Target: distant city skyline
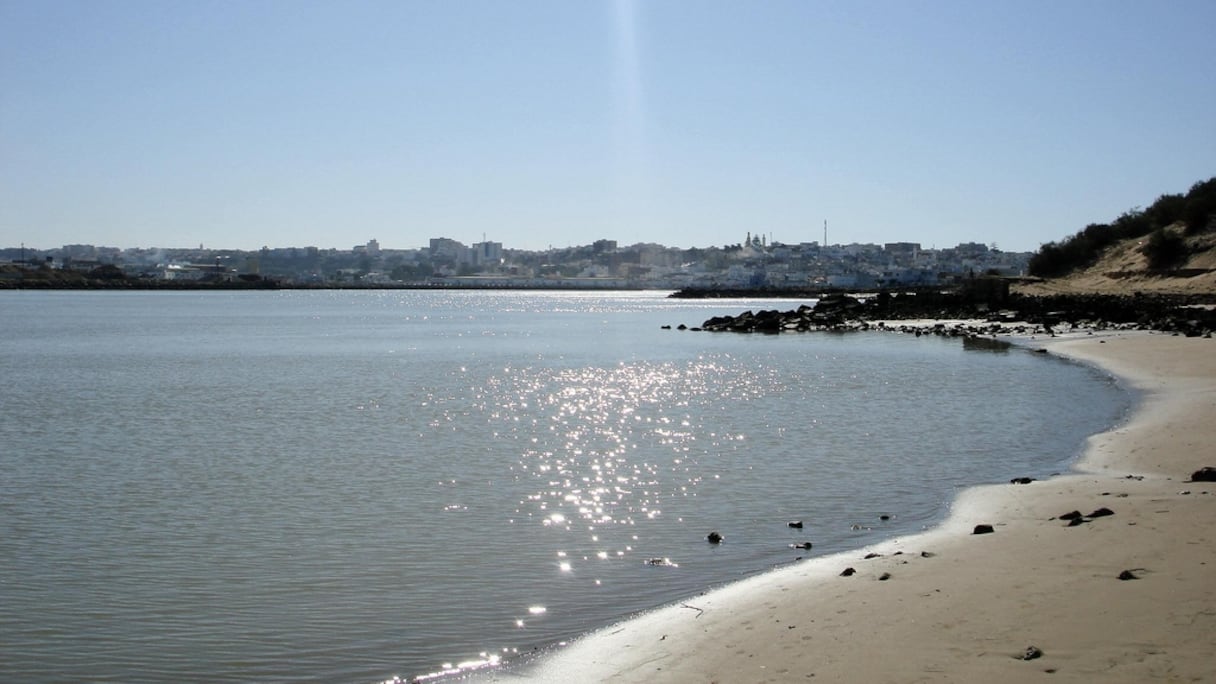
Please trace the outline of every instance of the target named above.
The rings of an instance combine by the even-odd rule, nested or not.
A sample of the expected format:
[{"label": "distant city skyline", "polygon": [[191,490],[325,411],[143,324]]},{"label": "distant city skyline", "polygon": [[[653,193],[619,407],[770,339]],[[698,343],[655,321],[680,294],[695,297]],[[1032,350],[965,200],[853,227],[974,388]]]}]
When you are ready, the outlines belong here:
[{"label": "distant city skyline", "polygon": [[512,246],[488,238],[470,242],[439,236],[433,236],[420,245],[399,246],[385,245],[375,238],[345,246],[324,246],[312,244],[265,245],[255,248],[244,248],[202,243],[195,245],[125,245],[72,242],[49,246],[41,246],[26,244],[0,245],[0,252],[27,251],[31,254],[45,253],[76,252],[83,250],[111,250],[119,252],[234,252],[254,254],[268,250],[274,252],[305,249],[326,252],[375,254],[409,252],[433,252],[448,245],[466,249],[490,249],[539,254],[549,252],[591,248],[612,251],[645,246],[677,251],[730,249],[750,245],[757,250],[780,247],[798,247],[812,245],[835,249],[865,247],[928,250],[948,250],[965,247],[981,246],[994,251],[1031,255],[1035,250],[1017,250],[1002,248],[996,243],[985,243],[981,241],[963,241],[948,245],[925,244],[915,240],[906,240],[875,242],[826,242],[822,240],[781,241],[757,234],[748,234],[742,239],[722,244],[695,246],[671,245],[655,242],[622,243],[608,238],[597,239],[589,242],[535,249]]},{"label": "distant city skyline", "polygon": [[650,244],[622,246],[611,240],[551,251],[511,250],[496,242],[466,244],[447,238],[432,238],[427,249],[386,250],[375,240],[348,250],[313,247],[278,247],[252,251],[156,248],[125,248],[72,245],[33,254],[21,249],[20,260],[26,271],[16,271],[2,260],[14,258],[13,249],[0,249],[0,266],[4,266],[8,285],[28,279],[36,288],[54,281],[74,282],[100,268],[104,279],[120,276],[148,286],[157,281],[262,283],[264,279],[285,285],[394,286],[521,288],[669,289],[700,288],[725,289],[775,288],[792,289],[915,287],[952,285],[977,275],[1025,276],[1033,253],[994,250],[981,243],[964,243],[945,249],[922,249],[918,243],[852,244],[822,247],[814,243],[787,245],[765,242],[760,236],[748,236],[746,242],[728,247],[682,248]]},{"label": "distant city skyline", "polygon": [[1216,43],[1210,40],[1216,9],[1211,0],[978,3],[950,0],[909,3],[888,0],[846,5],[810,2],[473,1],[219,2],[0,0],[0,246],[51,249],[67,244],[252,250],[287,246],[347,249],[375,238],[386,249],[423,249],[432,236],[532,250],[590,244],[600,239],[688,248],[737,244],[749,233],[789,244],[822,241],[825,219],[831,244],[917,242],[927,247],[976,242],[1027,252],[1216,175]]}]

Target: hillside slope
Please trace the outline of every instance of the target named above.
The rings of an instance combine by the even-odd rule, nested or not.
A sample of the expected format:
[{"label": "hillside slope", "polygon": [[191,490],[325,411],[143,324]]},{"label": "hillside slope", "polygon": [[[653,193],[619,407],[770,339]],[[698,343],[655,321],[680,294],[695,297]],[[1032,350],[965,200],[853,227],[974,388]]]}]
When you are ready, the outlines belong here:
[{"label": "hillside slope", "polygon": [[[1167,271],[1150,271],[1147,267],[1148,259],[1140,252],[1148,237],[1125,240],[1110,246],[1096,263],[1089,267],[1062,277],[1022,283],[1014,286],[1013,291],[1027,295],[1076,294],[1128,294],[1134,292],[1169,294],[1216,294],[1216,233],[1208,232],[1185,239],[1189,254],[1187,259],[1175,269]],[[1181,225],[1167,229],[1182,235]]]}]

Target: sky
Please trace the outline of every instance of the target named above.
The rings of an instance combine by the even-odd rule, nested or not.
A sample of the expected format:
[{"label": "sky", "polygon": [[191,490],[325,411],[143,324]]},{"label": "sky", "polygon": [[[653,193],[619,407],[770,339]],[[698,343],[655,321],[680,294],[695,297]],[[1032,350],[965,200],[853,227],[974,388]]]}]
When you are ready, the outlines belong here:
[{"label": "sky", "polygon": [[299,246],[347,249],[376,238],[384,249],[413,249],[438,236],[532,250],[588,244],[600,239],[688,248],[738,244],[750,233],[787,243],[822,241],[826,221],[829,243],[917,241],[927,248],[979,241],[1009,251],[1029,251],[1216,175],[1216,3],[1211,0],[862,0],[858,2],[697,0],[331,0],[0,0],[0,247],[55,248],[65,244],[232,249]]}]

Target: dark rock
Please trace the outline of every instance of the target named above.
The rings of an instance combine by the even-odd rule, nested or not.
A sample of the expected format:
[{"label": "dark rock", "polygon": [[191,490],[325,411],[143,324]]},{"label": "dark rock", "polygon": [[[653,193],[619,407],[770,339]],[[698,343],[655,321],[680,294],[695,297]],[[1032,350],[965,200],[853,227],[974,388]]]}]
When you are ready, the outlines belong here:
[{"label": "dark rock", "polygon": [[926,551],[922,551],[920,555],[921,555],[922,558],[930,558],[935,556],[936,554]]},{"label": "dark rock", "polygon": [[[803,296],[819,298],[814,308],[804,305],[787,312],[746,312],[738,316],[723,316],[706,321],[705,330],[737,332],[771,332],[822,330],[857,330],[872,329],[866,321],[907,319],[986,318],[990,325],[961,330],[944,324],[927,329],[920,326],[883,326],[886,330],[942,336],[985,335],[1005,332],[1054,335],[1057,331],[1085,327],[1097,329],[1149,329],[1191,336],[1209,336],[1216,327],[1216,309],[1197,309],[1194,305],[1212,303],[1212,295],[1056,295],[1035,297],[1007,293],[1008,284],[992,281],[997,287],[993,290],[984,279],[976,279],[983,287],[970,286],[959,291],[924,291],[894,295],[885,291],[863,302],[855,298],[796,288],[752,288],[737,290],[683,290],[672,297],[773,296],[790,297]],[[1031,325],[1014,325],[1018,321],[1029,321]]]},{"label": "dark rock", "polygon": [[687,326],[684,324],[680,324],[677,326],[677,330],[681,330],[682,331],[687,330]]},{"label": "dark rock", "polygon": [[719,532],[715,531],[711,531],[706,538],[709,543],[714,544],[720,544],[723,540],[723,536]]},{"label": "dark rock", "polygon": [[784,326],[784,321],[780,312],[773,310],[771,311],[762,311],[757,316],[753,329],[758,332],[769,334],[776,334],[780,332]]},{"label": "dark rock", "polygon": [[668,330],[672,329],[672,326],[670,325],[663,325],[662,324],[661,329]]},{"label": "dark rock", "polygon": [[882,514],[884,515],[880,515],[880,520],[884,521],[888,521],[890,520],[892,516],[887,514]]},{"label": "dark rock", "polygon": [[1035,481],[1035,478],[1027,477],[1018,477],[1010,480],[1011,484],[1028,484]]},{"label": "dark rock", "polygon": [[1092,512],[1088,517],[1092,519],[1092,518],[1096,518],[1110,516],[1115,514],[1110,508],[1102,507]]},{"label": "dark rock", "polygon": [[853,567],[846,567],[840,574],[840,576],[847,577],[854,575],[856,571]]},{"label": "dark rock", "polygon": [[1118,575],[1118,579],[1122,581],[1140,579],[1130,570],[1124,570]]},{"label": "dark rock", "polygon": [[880,557],[883,555],[881,554],[872,552],[868,554],[867,554],[863,559],[867,560]]},{"label": "dark rock", "polygon": [[891,578],[891,574],[890,573],[884,572],[878,578],[879,581],[885,581]]},{"label": "dark rock", "polygon": [[1209,467],[1211,466],[1201,468],[1193,473],[1190,480],[1192,482],[1216,482],[1216,467]]},{"label": "dark rock", "polygon": [[1082,518],[1074,518],[1069,520],[1068,527],[1072,527],[1081,525],[1089,522],[1089,520]]},{"label": "dark rock", "polygon": [[1075,510],[1058,516],[1059,520],[1072,520],[1081,518],[1083,516],[1079,511]]},{"label": "dark rock", "polygon": [[803,522],[799,520],[793,521],[788,522],[788,527],[792,528],[801,529],[803,528]]},{"label": "dark rock", "polygon": [[977,535],[984,534],[989,534],[994,532],[993,526],[988,524],[980,524],[975,526],[973,530],[973,534]]},{"label": "dark rock", "polygon": [[1029,646],[1018,658],[1025,661],[1035,660],[1043,656],[1043,652],[1038,648],[1034,646]]}]

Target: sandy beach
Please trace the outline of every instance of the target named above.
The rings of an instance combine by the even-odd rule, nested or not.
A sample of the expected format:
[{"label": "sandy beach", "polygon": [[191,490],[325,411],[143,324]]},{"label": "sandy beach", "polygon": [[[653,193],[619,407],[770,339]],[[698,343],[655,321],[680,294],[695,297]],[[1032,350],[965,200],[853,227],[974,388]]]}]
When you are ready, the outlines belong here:
[{"label": "sandy beach", "polygon": [[[1047,481],[978,487],[961,494],[944,524],[925,533],[883,542],[858,552],[809,559],[789,568],[758,576],[611,627],[576,641],[534,667],[491,675],[499,681],[710,682],[856,681],[861,682],[1073,682],[1216,681],[1216,483],[1187,482],[1192,472],[1216,462],[1216,340],[1145,333],[1112,333],[1023,342],[1109,370],[1143,393],[1128,423],[1092,438],[1075,470]],[[1085,521],[1071,526],[1060,516],[1077,510]],[[992,525],[992,534],[972,534],[976,525]]]}]

